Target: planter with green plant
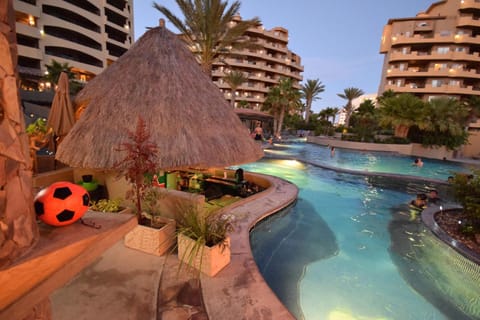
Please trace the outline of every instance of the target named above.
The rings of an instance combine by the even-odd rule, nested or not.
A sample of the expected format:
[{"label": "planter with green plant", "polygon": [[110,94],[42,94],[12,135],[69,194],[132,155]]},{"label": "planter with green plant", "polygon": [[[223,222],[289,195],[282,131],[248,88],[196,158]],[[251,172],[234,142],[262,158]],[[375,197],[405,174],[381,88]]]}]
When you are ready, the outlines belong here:
[{"label": "planter with green plant", "polygon": [[177,237],[178,257],[180,261],[179,272],[185,264],[196,269],[198,271],[212,277],[230,263],[230,238],[228,234],[233,228],[230,220],[224,216],[215,213],[189,206],[181,209],[177,214]]},{"label": "planter with green plant", "polygon": [[480,243],[480,170],[476,170],[471,174],[456,173],[452,183],[455,198],[462,206],[464,211],[462,216],[463,220],[459,225],[459,231],[463,234],[472,238],[478,243]]},{"label": "planter with green plant", "polygon": [[162,255],[174,245],[175,241],[175,220],[162,217],[158,203],[160,195],[156,187],[153,186],[149,177],[152,173],[158,172],[156,161],[158,151],[158,147],[153,143],[149,141],[150,134],[143,119],[139,118],[135,132],[128,132],[128,141],[121,144],[117,151],[121,152],[125,152],[125,158],[115,166],[132,186],[132,189],[127,192],[126,199],[132,200],[134,204],[134,210],[137,216],[138,222],[138,226],[125,236],[125,246],[132,248],[151,254],[158,255]]},{"label": "planter with green plant", "polygon": [[94,211],[103,212],[111,212],[115,213],[119,212],[123,212],[126,208],[122,207],[122,200],[120,199],[101,199],[97,201],[91,201],[90,206],[90,210]]}]

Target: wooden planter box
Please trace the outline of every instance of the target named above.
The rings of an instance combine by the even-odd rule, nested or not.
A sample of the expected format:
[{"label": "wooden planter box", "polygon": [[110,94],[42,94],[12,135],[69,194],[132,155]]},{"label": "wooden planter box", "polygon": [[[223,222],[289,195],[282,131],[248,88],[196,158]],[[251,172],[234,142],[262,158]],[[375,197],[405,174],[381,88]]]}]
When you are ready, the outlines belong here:
[{"label": "wooden planter box", "polygon": [[176,238],[176,224],[175,220],[161,217],[163,218],[157,218],[166,224],[162,228],[158,229],[141,225],[137,225],[132,231],[125,235],[124,242],[127,247],[141,251],[150,254],[160,256],[164,254],[174,246]]},{"label": "wooden planter box", "polygon": [[194,257],[192,257],[195,241],[192,239],[182,234],[178,234],[177,238],[178,252],[178,258],[184,263],[194,268],[211,277],[215,276],[217,273],[230,263],[231,258],[230,243],[230,239],[228,236],[224,244],[218,244],[212,247],[203,246],[203,249],[196,253]]}]

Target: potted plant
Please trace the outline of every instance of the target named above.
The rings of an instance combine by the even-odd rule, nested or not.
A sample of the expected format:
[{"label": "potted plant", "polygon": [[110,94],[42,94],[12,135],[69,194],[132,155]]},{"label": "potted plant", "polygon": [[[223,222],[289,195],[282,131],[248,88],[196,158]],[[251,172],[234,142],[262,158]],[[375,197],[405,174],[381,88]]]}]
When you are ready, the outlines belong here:
[{"label": "potted plant", "polygon": [[179,272],[184,264],[186,264],[209,276],[213,277],[221,270],[230,263],[230,238],[228,234],[233,229],[230,220],[226,217],[215,212],[208,212],[204,209],[200,210],[192,206],[181,208],[177,214],[177,237],[178,257],[180,261]]},{"label": "potted plant", "polygon": [[160,210],[157,201],[159,194],[153,186],[149,177],[152,173],[157,172],[156,160],[158,152],[158,148],[154,143],[150,142],[150,134],[143,119],[139,117],[135,132],[128,132],[128,141],[121,144],[117,151],[125,152],[125,158],[114,166],[124,175],[127,181],[133,188],[127,192],[126,198],[132,200],[135,204],[134,208],[138,221],[138,226],[125,236],[125,246],[136,249],[144,252],[157,255],[163,255],[167,250],[173,246],[175,239],[175,220],[161,217]]},{"label": "potted plant", "polygon": [[118,212],[123,211],[124,208],[121,206],[122,200],[120,199],[101,199],[97,201],[91,201],[90,206],[90,210],[94,211],[103,212],[111,212],[115,213]]}]

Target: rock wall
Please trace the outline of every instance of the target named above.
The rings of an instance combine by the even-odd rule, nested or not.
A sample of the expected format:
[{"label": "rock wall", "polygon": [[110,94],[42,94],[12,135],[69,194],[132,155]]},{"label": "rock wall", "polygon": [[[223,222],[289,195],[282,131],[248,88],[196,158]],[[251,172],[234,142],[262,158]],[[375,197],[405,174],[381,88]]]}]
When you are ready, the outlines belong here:
[{"label": "rock wall", "polygon": [[21,111],[18,90],[18,81],[16,69],[17,65],[17,52],[15,26],[15,12],[13,8],[13,0],[1,0],[0,5],[0,269],[6,268],[30,250],[37,242],[39,235],[33,205],[32,178],[32,167],[29,155],[29,147],[23,115]]}]

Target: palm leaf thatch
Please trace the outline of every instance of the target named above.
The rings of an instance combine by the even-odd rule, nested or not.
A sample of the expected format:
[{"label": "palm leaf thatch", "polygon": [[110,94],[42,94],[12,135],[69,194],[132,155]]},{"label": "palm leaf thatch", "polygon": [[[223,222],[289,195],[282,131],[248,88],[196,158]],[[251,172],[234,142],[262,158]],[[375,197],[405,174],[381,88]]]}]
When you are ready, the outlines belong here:
[{"label": "palm leaf thatch", "polygon": [[152,140],[159,147],[158,167],[165,170],[174,169],[220,167],[256,161],[264,155],[262,149],[249,137],[249,133],[217,87],[202,70],[192,54],[181,40],[174,34],[166,29],[161,23],[160,27],[153,28],[147,32],[118,60],[86,85],[75,99],[76,108],[84,108],[84,112],[59,147],[55,158],[73,167],[96,169],[113,169],[118,162],[126,156],[117,149],[120,145],[128,140],[128,132],[133,130],[139,117],[144,119]]}]

